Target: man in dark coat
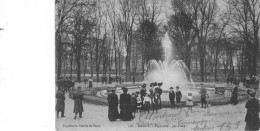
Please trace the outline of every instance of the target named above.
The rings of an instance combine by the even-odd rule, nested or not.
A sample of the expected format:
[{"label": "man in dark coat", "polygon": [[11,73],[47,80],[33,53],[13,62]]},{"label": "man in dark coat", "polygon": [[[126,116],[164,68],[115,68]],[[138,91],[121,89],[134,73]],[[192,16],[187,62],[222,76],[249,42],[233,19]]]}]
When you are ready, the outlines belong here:
[{"label": "man in dark coat", "polygon": [[169,98],[172,108],[174,107],[175,109],[175,92],[173,91],[173,87],[170,87]]},{"label": "man in dark coat", "polygon": [[115,92],[116,90],[114,87],[112,90],[112,93],[109,94],[107,98],[109,106],[108,111],[108,118],[110,121],[114,121],[119,118],[118,107],[118,97]]},{"label": "man in dark coat", "polygon": [[235,105],[239,102],[237,101],[238,95],[237,93],[238,89],[238,85],[235,85],[234,89],[233,87],[232,95],[230,101],[230,103]]},{"label": "man in dark coat", "polygon": [[73,94],[74,104],[74,111],[75,115],[74,119],[78,118],[77,117],[78,112],[79,113],[79,117],[82,118],[82,112],[84,112],[82,101],[83,99],[83,95],[84,95],[82,91],[81,93],[81,88],[80,85],[77,89],[77,91]]},{"label": "man in dark coat", "polygon": [[140,91],[142,101],[143,103],[144,97],[146,94],[146,84],[144,84],[143,83],[142,88]]},{"label": "man in dark coat", "polygon": [[207,92],[204,86],[203,85],[202,83],[201,86],[200,92],[201,96],[201,108],[203,108],[203,104],[205,109],[207,104],[206,97]]},{"label": "man in dark coat", "polygon": [[177,107],[181,108],[181,102],[182,94],[180,90],[179,92],[179,86],[176,86],[176,101]]},{"label": "man in dark coat", "polygon": [[255,98],[256,92],[253,90],[248,90],[247,93],[248,93],[250,98],[246,103],[245,107],[247,108],[247,111],[245,119],[246,125],[245,129],[246,131],[251,130],[249,131],[254,130],[259,130],[259,100]]},{"label": "man in dark coat", "polygon": [[56,97],[57,101],[56,106],[57,118],[59,118],[59,112],[61,112],[61,117],[65,117],[64,114],[65,108],[65,104],[64,100],[65,102],[65,97],[64,93],[61,88],[58,88],[58,91],[56,93]]},{"label": "man in dark coat", "polygon": [[120,96],[120,118],[124,121],[128,121],[132,120],[133,117],[132,116],[131,100],[131,95],[127,93],[128,89],[126,88],[121,88],[123,89],[123,93]]}]

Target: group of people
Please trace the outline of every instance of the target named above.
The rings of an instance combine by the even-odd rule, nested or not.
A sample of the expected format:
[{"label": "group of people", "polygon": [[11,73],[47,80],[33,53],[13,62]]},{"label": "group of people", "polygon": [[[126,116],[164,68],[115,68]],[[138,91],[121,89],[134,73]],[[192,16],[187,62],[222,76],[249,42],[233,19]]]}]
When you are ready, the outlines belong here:
[{"label": "group of people", "polygon": [[[76,119],[78,114],[79,114],[79,118],[82,118],[82,112],[84,112],[82,101],[83,101],[83,95],[84,95],[82,91],[81,92],[81,87],[79,86],[76,91],[72,92],[72,97],[74,101],[74,108],[73,113],[74,111],[75,115],[74,119]],[[61,112],[61,117],[65,117],[64,113],[65,111],[65,90],[63,88],[59,87],[58,86],[58,91],[56,93],[56,100],[57,98],[56,107],[56,117],[59,118],[59,112]]]},{"label": "group of people", "polygon": [[[120,103],[118,103],[118,97],[115,92],[116,90],[115,88],[111,89],[111,93],[109,94],[107,98],[109,106],[108,115],[109,120],[111,121],[115,121],[116,119],[120,119],[124,121],[129,121],[134,119],[135,117],[135,113],[139,111],[139,112],[143,111],[144,112],[150,112],[150,108],[152,107],[153,111],[157,111],[161,106],[161,97],[162,91],[161,87],[162,83],[158,83],[158,85],[155,81],[155,83],[150,83],[150,87],[151,87],[149,91],[146,90],[146,84],[143,84],[141,90],[136,92],[131,95],[128,93],[128,89],[124,87],[122,88],[123,92],[120,96]],[[119,109],[120,107],[120,112],[119,114],[118,108],[118,104],[120,104]]]},{"label": "group of people", "polygon": [[70,91],[73,86],[74,88],[75,84],[74,80],[68,77],[61,77],[57,82],[58,87],[62,89],[60,90],[62,90],[66,93]]},{"label": "group of people", "polygon": [[93,86],[93,81],[91,76],[89,79],[84,79],[85,87],[92,88]]},{"label": "group of people", "polygon": [[258,81],[256,76],[254,75],[250,76],[244,76],[238,77],[240,76],[235,77],[229,76],[227,78],[227,84],[230,85],[234,84],[237,85],[241,82],[243,83],[243,87],[244,85],[247,89],[248,87],[249,89],[250,85],[253,85],[257,83]]},{"label": "group of people", "polygon": [[[120,96],[120,100],[118,104],[118,98],[118,97],[116,93],[115,94],[116,90],[117,89],[113,88],[108,92],[112,91],[109,93],[107,98],[109,106],[108,111],[108,117],[110,121],[115,121],[116,119],[120,119],[124,121],[128,121],[134,119],[135,117],[135,113],[137,112],[141,112],[145,113],[146,112],[150,113],[150,110],[154,111],[157,113],[158,109],[162,108],[162,103],[161,99],[162,91],[161,87],[163,83],[159,83],[155,82],[154,83],[150,83],[150,90],[146,89],[146,84],[143,84],[141,90],[133,93],[131,96],[128,92],[128,89],[124,87],[122,88],[123,92]],[[176,86],[176,91],[173,90],[173,87],[170,87],[169,96],[170,103],[172,108],[181,108],[181,104],[182,94],[180,90],[179,91],[179,86]],[[189,92],[187,97],[187,101],[186,103],[188,107],[192,110],[193,103],[192,98],[192,94],[193,93]],[[119,105],[120,110],[120,114],[118,110],[118,109],[118,105]],[[176,99],[176,104],[175,102]]]}]

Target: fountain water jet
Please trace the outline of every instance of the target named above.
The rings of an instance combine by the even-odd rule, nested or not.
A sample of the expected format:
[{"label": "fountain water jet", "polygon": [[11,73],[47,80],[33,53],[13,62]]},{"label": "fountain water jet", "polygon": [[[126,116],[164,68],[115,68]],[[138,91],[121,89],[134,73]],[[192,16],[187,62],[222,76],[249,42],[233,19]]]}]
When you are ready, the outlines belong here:
[{"label": "fountain water jet", "polygon": [[163,82],[162,90],[168,90],[170,86],[171,87],[180,86],[180,89],[185,92],[194,89],[195,86],[192,79],[191,74],[185,63],[181,60],[171,60],[174,52],[171,50],[173,50],[172,46],[173,46],[169,38],[168,34],[167,32],[162,40],[163,50],[164,48],[165,60],[163,61],[150,60],[150,67],[148,71],[146,72],[145,77],[147,82]]}]

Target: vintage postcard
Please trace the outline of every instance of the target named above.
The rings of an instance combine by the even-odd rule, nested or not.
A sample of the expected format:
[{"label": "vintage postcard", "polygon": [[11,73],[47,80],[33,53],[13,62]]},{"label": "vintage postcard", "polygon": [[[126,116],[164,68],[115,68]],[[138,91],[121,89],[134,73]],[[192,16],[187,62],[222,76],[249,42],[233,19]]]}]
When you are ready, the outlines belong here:
[{"label": "vintage postcard", "polygon": [[55,93],[55,121],[57,131],[122,130],[159,130],[194,131],[259,130],[259,86],[260,58],[259,52],[260,0],[255,0],[55,0],[55,76],[56,80]]}]

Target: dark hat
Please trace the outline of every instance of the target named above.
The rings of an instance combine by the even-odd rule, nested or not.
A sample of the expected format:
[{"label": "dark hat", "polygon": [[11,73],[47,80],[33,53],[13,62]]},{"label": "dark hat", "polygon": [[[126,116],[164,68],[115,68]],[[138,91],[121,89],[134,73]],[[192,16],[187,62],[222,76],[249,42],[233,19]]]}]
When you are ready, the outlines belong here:
[{"label": "dark hat", "polygon": [[129,90],[125,87],[122,87],[122,89],[124,92]]},{"label": "dark hat", "polygon": [[162,85],[162,81],[161,83],[158,83],[158,86],[161,86]]},{"label": "dark hat", "polygon": [[170,87],[170,89],[173,89],[173,87]]},{"label": "dark hat", "polygon": [[155,81],[154,86],[157,86],[157,82],[156,83]]},{"label": "dark hat", "polygon": [[150,87],[152,87],[154,84],[155,83],[150,83]]},{"label": "dark hat", "polygon": [[142,87],[146,87],[146,85],[147,84],[143,83]]}]

